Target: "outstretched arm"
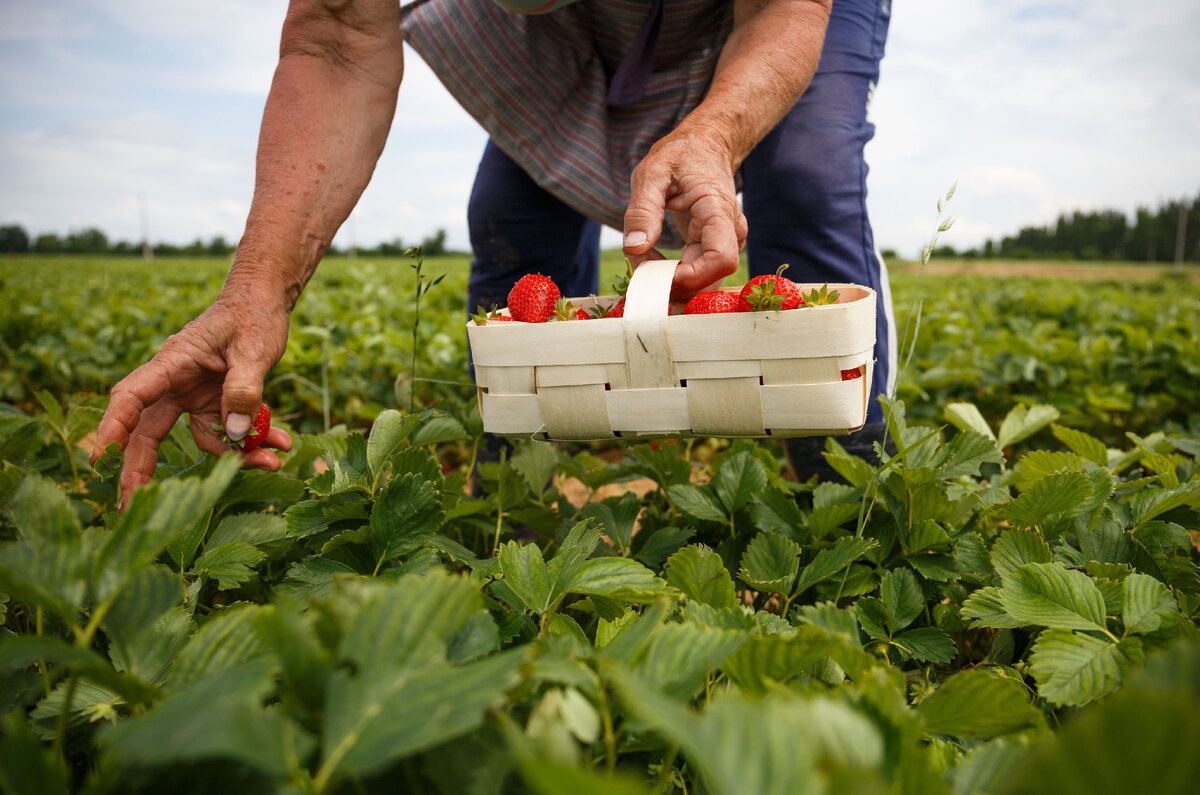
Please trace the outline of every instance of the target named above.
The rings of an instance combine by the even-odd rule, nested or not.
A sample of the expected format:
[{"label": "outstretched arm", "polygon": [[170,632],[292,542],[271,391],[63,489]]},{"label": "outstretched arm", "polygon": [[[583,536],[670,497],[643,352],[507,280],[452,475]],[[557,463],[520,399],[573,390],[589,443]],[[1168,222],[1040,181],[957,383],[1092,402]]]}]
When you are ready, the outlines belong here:
[{"label": "outstretched arm", "polygon": [[[247,223],[224,288],[209,309],[167,340],[155,356],[116,385],[96,436],[93,461],[113,442],[126,451],[121,483],[123,497],[152,478],[160,444],[182,413],[189,413],[193,437],[202,450],[218,454],[228,449],[209,425],[219,417],[233,440],[244,437],[261,401],[263,377],[285,352],[289,318],[298,297],[369,180],[390,128],[403,69],[399,6],[394,0],[292,0],[283,26],[279,61],[264,111],[258,147],[255,188]],[[280,462],[273,452],[260,448],[246,455],[246,464],[277,469]],[[288,450],[291,441],[281,432],[273,432],[266,444]]]},{"label": "outstretched arm", "polygon": [[817,69],[832,0],[736,0],[734,28],[721,53],[710,88],[704,100],[671,132],[656,143],[632,174],[630,202],[624,220],[624,252],[635,262],[645,257],[661,234],[664,211],[670,211],[686,243],[675,279],[676,293],[694,293],[734,272],[747,234],[747,223],[737,200],[733,176],[749,153],[797,102]]}]

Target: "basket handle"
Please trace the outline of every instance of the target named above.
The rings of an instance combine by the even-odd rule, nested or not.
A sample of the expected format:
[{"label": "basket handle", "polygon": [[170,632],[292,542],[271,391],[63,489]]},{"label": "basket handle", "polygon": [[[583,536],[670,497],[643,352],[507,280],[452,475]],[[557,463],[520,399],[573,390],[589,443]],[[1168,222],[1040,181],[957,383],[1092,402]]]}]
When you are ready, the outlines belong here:
[{"label": "basket handle", "polygon": [[623,320],[624,337],[629,380],[631,389],[648,389],[677,387],[672,362],[668,326],[670,292],[678,260],[655,260],[641,263],[633,272],[628,285]]}]

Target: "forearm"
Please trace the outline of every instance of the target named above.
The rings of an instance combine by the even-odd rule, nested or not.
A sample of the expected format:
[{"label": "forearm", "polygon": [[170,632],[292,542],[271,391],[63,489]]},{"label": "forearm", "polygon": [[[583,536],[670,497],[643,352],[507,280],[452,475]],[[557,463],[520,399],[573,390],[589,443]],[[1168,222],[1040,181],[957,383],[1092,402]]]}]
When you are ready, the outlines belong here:
[{"label": "forearm", "polygon": [[723,49],[707,96],[680,124],[678,133],[706,136],[726,152],[735,171],[750,152],[798,101],[817,69],[830,12],[831,0],[738,0],[735,4],[735,27]]},{"label": "forearm", "polygon": [[258,146],[254,195],[246,225],[225,290],[250,291],[268,300],[278,299],[289,312],[368,183],[390,130],[403,68],[398,6],[394,1],[343,3],[332,9],[326,3],[294,0],[284,24],[279,61],[264,111]]}]

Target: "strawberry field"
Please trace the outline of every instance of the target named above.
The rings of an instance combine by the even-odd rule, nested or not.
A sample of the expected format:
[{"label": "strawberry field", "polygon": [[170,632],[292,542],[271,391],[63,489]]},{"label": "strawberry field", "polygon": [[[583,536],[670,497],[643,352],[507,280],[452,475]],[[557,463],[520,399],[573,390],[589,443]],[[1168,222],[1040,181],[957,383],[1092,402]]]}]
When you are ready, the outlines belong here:
[{"label": "strawberry field", "polygon": [[[464,340],[466,258],[392,259],[332,260],[323,265],[296,309],[287,353],[267,380],[265,398],[296,444],[279,473],[239,469],[237,459],[203,456],[181,423],[160,450],[159,477],[118,514],[115,450],[90,467],[87,458],[108,390],[214,298],[229,263],[216,260],[12,259],[0,262],[0,787],[6,793],[606,793],[938,793],[1191,792],[1200,776],[1200,551],[1200,283],[1183,279],[1132,283],[895,275],[893,285],[905,367],[887,411],[890,445],[878,467],[827,445],[839,482],[795,481],[775,440],[576,445],[523,442],[477,468],[483,441]],[[604,280],[624,269],[613,257]]]}]

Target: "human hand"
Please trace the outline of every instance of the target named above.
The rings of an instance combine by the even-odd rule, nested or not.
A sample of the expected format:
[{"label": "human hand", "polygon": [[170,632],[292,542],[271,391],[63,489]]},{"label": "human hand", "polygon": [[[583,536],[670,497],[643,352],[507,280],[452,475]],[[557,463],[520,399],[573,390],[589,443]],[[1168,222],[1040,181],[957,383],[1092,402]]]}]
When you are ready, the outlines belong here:
[{"label": "human hand", "polygon": [[664,212],[668,210],[685,241],[674,281],[672,301],[683,301],[737,271],[739,254],[747,236],[747,223],[736,196],[732,161],[728,147],[715,132],[681,126],[654,145],[634,171],[631,180],[631,197],[624,219],[624,252],[635,264],[647,258],[661,234]]},{"label": "human hand", "polygon": [[[232,441],[243,439],[260,407],[263,377],[281,357],[286,347],[288,315],[281,302],[276,310],[269,310],[247,290],[226,290],[206,311],[166,341],[156,355],[113,387],[108,407],[100,423],[90,460],[94,464],[110,444],[117,443],[125,453],[120,482],[123,508],[134,490],[151,481],[160,445],[182,413],[189,414],[189,428],[199,449],[218,456],[231,449],[211,426],[219,420]],[[243,465],[277,471],[282,463],[270,447],[285,451],[292,449],[291,437],[282,429],[272,428],[259,448],[243,453]]]}]

